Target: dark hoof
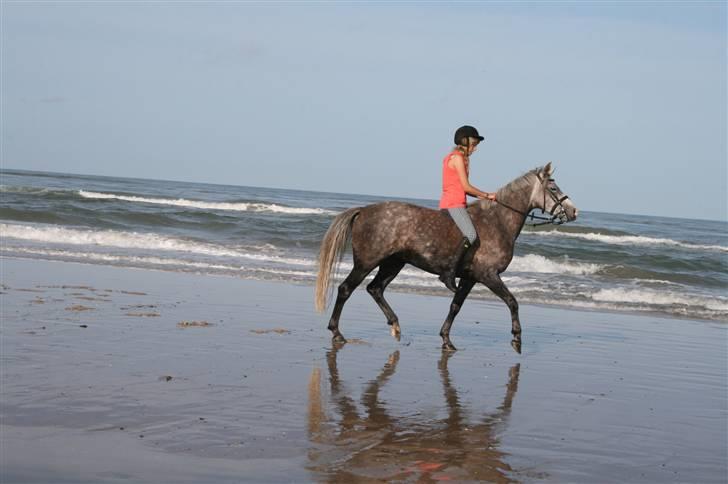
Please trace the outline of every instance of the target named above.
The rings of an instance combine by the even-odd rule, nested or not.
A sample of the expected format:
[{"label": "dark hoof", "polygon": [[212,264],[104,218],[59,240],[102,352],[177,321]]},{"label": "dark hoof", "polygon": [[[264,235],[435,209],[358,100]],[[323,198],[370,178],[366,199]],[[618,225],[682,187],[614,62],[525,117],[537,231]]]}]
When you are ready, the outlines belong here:
[{"label": "dark hoof", "polygon": [[442,346],[442,350],[447,351],[457,351],[457,349],[452,343],[448,341],[449,342],[444,342]]},{"label": "dark hoof", "polygon": [[511,345],[514,350],[519,354],[521,354],[521,340],[519,336],[518,338],[514,338],[511,342]]},{"label": "dark hoof", "polygon": [[342,334],[338,333],[339,334],[335,334],[332,339],[332,342],[336,344],[344,344],[347,342],[345,338],[344,338]]}]

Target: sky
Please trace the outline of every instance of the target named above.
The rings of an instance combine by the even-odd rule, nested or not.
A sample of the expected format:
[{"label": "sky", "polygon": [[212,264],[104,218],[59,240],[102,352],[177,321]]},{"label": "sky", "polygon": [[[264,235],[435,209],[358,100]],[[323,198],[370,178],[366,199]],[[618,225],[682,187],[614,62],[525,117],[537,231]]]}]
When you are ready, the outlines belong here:
[{"label": "sky", "polygon": [[1,6],[0,163],[1,168],[217,183],[429,199],[440,198],[442,158],[451,150],[453,131],[464,123],[476,126],[486,138],[472,158],[470,180],[477,188],[491,192],[529,169],[553,160],[557,182],[581,210],[722,220],[728,220],[726,2],[465,2],[461,3],[195,2],[3,2]]}]

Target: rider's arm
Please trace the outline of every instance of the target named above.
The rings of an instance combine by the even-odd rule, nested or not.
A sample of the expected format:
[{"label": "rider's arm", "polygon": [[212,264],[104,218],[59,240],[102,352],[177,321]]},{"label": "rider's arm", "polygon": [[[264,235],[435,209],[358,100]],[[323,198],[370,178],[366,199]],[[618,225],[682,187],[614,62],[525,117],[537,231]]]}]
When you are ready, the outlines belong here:
[{"label": "rider's arm", "polygon": [[463,157],[458,155],[453,155],[449,162],[451,167],[455,169],[458,174],[460,182],[465,192],[469,195],[483,199],[486,198],[491,200],[495,200],[495,194],[482,191],[470,184],[465,166]]}]

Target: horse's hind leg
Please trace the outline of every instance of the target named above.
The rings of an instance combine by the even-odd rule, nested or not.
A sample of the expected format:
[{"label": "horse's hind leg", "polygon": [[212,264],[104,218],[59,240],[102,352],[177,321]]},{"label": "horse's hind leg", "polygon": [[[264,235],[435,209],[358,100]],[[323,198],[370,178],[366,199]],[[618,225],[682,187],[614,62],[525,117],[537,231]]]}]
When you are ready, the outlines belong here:
[{"label": "horse's hind leg", "polygon": [[395,257],[390,257],[381,263],[377,274],[370,284],[367,286],[367,290],[374,299],[384,314],[387,319],[387,323],[391,326],[391,333],[393,337],[399,340],[401,333],[398,318],[383,296],[384,291],[391,281],[396,277],[406,263]]},{"label": "horse's hind leg", "polygon": [[333,342],[346,343],[345,339],[339,330],[339,319],[344,305],[352,293],[356,288],[372,270],[371,268],[366,269],[355,264],[354,268],[344,281],[340,284],[336,301],[328,327],[333,334]]},{"label": "horse's hind leg", "polygon": [[456,349],[450,340],[449,334],[453,322],[461,307],[476,282],[469,279],[461,278],[456,292],[452,301],[448,315],[441,329],[440,334],[443,341],[442,348],[444,350],[455,351]]}]

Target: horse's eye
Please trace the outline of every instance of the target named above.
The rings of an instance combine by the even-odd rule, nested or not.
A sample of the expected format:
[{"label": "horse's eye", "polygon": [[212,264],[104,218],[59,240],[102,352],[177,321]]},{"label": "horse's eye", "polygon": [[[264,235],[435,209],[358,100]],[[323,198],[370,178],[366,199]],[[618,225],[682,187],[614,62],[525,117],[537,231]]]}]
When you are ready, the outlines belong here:
[{"label": "horse's eye", "polygon": [[557,188],[555,187],[549,187],[549,189],[553,192],[557,192]]}]

